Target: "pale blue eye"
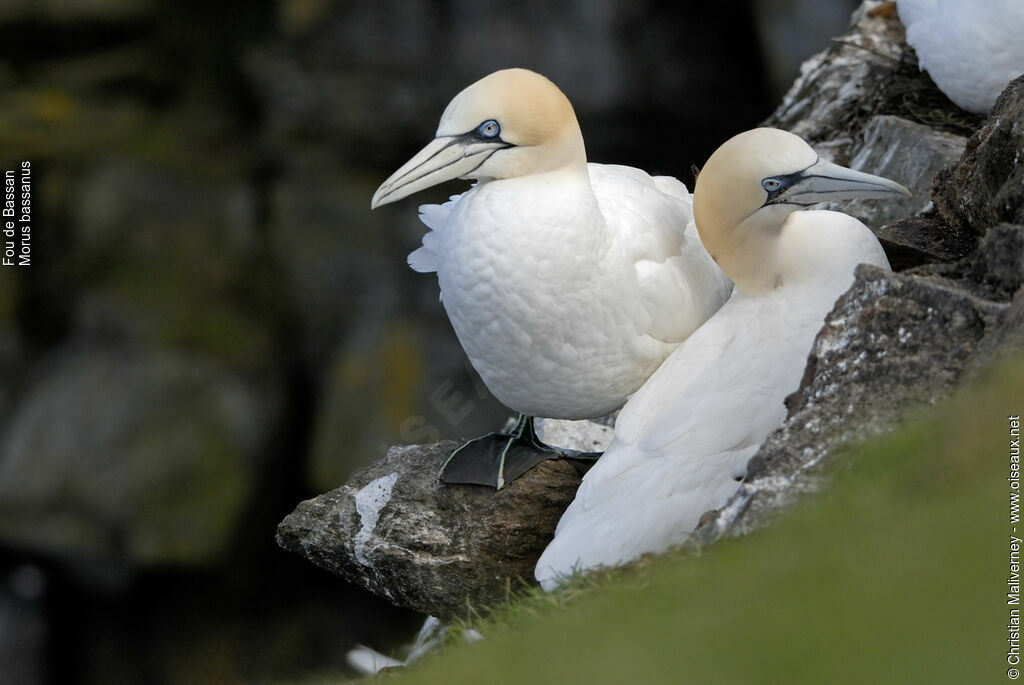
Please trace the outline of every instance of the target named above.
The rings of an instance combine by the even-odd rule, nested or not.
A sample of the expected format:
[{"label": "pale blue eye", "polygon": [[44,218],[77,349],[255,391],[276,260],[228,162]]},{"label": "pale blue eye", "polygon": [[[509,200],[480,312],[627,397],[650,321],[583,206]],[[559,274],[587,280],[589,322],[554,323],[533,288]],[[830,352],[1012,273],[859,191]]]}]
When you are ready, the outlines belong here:
[{"label": "pale blue eye", "polygon": [[775,178],[767,178],[762,181],[762,186],[764,190],[770,193],[778,190],[782,186],[782,182]]},{"label": "pale blue eye", "polygon": [[489,120],[484,122],[478,127],[477,132],[482,138],[496,138],[500,133],[500,125],[494,120]]}]

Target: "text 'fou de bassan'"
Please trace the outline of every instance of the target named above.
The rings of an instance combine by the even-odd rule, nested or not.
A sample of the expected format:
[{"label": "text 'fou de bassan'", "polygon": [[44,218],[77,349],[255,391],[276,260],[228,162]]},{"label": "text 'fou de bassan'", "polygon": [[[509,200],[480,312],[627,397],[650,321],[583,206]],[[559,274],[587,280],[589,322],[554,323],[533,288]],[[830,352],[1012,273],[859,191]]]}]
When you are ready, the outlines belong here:
[{"label": "text 'fou de bassan'", "polygon": [[4,175],[4,193],[2,215],[3,249],[2,266],[31,266],[31,162],[25,161],[20,164],[20,178],[15,170],[5,170]]}]

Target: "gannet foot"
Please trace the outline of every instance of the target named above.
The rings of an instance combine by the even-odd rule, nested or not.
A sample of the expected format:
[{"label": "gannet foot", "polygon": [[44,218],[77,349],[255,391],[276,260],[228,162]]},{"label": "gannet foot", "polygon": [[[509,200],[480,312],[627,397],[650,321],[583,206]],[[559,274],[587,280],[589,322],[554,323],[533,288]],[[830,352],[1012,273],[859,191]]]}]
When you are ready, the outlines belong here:
[{"label": "gannet foot", "polygon": [[544,461],[551,459],[569,459],[582,475],[598,458],[601,453],[589,453],[563,448],[552,447],[542,442],[536,435],[533,416],[520,415],[515,426],[509,434],[493,433],[467,442],[454,451],[441,469],[440,478],[442,482],[452,484],[478,484],[500,489]]}]

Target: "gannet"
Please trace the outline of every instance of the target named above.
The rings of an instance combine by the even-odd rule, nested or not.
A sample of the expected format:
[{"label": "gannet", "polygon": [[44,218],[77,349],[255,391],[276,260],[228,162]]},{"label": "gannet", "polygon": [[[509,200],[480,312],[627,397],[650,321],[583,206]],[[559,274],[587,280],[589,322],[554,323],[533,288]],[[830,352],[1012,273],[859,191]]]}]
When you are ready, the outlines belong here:
[{"label": "gannet", "polygon": [[887,258],[873,233],[855,218],[832,211],[797,211],[822,201],[849,198],[878,198],[910,194],[903,186],[886,179],[840,167],[822,159],[801,138],[784,131],[763,128],[739,134],[720,146],[699,173],[694,192],[694,218],[704,245],[736,285],[729,302],[679,346],[620,411],[611,445],[587,475],[536,567],[536,577],[549,591],[574,571],[619,564],[684,542],[703,514],[724,504],[745,474],[747,462],[767,435],[785,418],[784,398],[798,387],[814,337],[839,296],[851,285],[855,266],[861,262],[888,268]]},{"label": "gannet", "polygon": [[927,71],[940,90],[958,106],[967,111],[980,114],[988,113],[999,95],[1011,80],[1024,73],[1024,0],[898,0],[898,11],[906,28],[907,42],[916,50],[921,68]]},{"label": "gannet", "polygon": [[670,353],[726,300],[732,285],[707,254],[690,222],[691,197],[681,181],[624,166],[587,164],[583,137],[570,101],[549,79],[525,69],[506,69],[487,76],[459,93],[444,110],[434,140],[379,186],[370,205],[375,208],[455,177],[477,180],[473,188],[442,205],[421,206],[421,220],[431,229],[408,261],[415,271],[437,273],[442,303],[469,359],[495,397],[521,415],[511,435],[479,438],[456,451],[441,472],[443,481],[486,484],[499,488],[544,459],[569,453],[544,446],[533,431],[532,416],[578,419],[602,416],[620,407]]}]

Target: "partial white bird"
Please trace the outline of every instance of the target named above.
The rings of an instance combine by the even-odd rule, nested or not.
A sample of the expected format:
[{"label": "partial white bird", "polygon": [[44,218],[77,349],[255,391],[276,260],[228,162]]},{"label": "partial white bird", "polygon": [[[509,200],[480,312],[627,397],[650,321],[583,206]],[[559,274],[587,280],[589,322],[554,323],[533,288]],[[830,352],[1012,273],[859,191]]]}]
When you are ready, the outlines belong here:
[{"label": "partial white bird", "polygon": [[[367,646],[359,645],[346,652],[346,660],[349,666],[362,675],[373,676],[385,669],[394,669],[407,666],[440,649],[449,634],[450,623],[446,624],[434,616],[427,616],[414,641],[408,648],[406,658],[401,660],[385,655]],[[462,639],[468,643],[474,643],[483,639],[483,635],[475,629],[468,629],[460,632]]]},{"label": "partial white bird", "polygon": [[430,229],[421,248],[410,254],[409,263],[418,272],[437,272],[443,305],[470,360],[493,395],[522,416],[512,435],[480,438],[457,450],[442,472],[442,480],[502,486],[541,461],[569,453],[544,446],[533,432],[532,416],[572,419],[599,417],[620,407],[684,339],[723,304],[732,285],[708,256],[690,222],[691,198],[682,182],[623,166],[587,164],[583,138],[570,102],[550,80],[526,69],[509,69],[491,74],[459,93],[443,112],[435,139],[383,183],[372,198],[374,208],[455,177],[476,179],[478,183],[446,204],[421,206],[421,218]]},{"label": "partial white bird", "polygon": [[973,113],[987,113],[1010,81],[1024,73],[1024,0],[898,0],[898,11],[906,28],[907,42],[916,50],[921,68],[927,71],[938,87],[960,108]]},{"label": "partial white bird", "polygon": [[576,497],[558,524],[555,537],[537,563],[536,578],[549,590],[574,571],[622,564],[650,552],[659,552],[685,541],[703,514],[724,504],[745,474],[747,462],[764,439],[785,418],[784,398],[798,387],[813,340],[838,297],[851,285],[855,266],[860,262],[889,267],[884,252],[869,228],[850,216],[832,211],[796,211],[826,200],[910,195],[903,186],[883,178],[843,168],[819,158],[812,148],[795,135],[775,129],[758,129],[737,135],[719,147],[700,172],[694,191],[695,222],[704,245],[737,286],[729,301],[677,349],[627,403],[617,419],[613,443],[585,477]]}]

